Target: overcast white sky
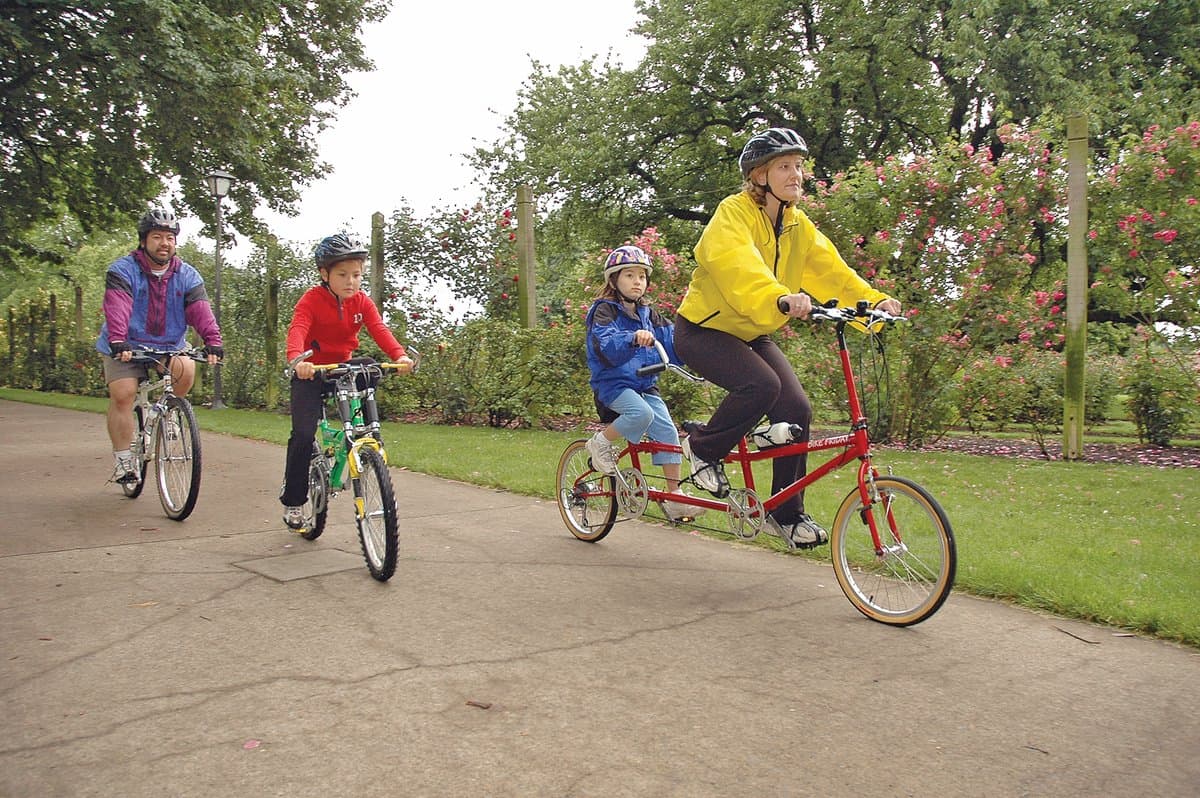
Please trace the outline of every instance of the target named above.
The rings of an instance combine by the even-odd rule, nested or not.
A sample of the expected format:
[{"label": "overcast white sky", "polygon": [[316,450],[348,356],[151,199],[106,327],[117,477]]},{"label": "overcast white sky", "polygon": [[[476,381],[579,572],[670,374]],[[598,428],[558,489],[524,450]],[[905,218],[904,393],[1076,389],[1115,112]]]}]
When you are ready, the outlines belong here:
[{"label": "overcast white sky", "polygon": [[594,0],[585,4],[551,0],[510,0],[504,3],[464,0],[452,3],[412,3],[396,0],[388,18],[363,31],[367,55],[375,62],[376,71],[348,76],[357,95],[318,140],[319,156],[334,168],[328,177],[305,189],[297,218],[271,214],[264,217],[281,238],[305,245],[344,227],[367,239],[373,211],[386,214],[406,203],[420,216],[438,207],[468,205],[480,195],[463,156],[478,142],[495,140],[500,124],[515,106],[517,90],[531,71],[531,59],[550,65],[576,64],[593,55],[605,56],[611,49],[616,62],[631,68],[644,52],[643,40],[629,33],[637,19],[633,0]]}]

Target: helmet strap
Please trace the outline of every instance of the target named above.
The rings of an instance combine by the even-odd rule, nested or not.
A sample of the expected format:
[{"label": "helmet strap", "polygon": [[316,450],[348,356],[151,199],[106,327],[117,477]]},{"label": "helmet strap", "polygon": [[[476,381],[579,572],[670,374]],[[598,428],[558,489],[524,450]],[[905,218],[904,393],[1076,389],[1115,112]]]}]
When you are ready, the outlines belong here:
[{"label": "helmet strap", "polygon": [[161,266],[165,267],[169,265],[171,261],[170,257],[162,261],[147,249],[145,243],[144,237],[140,242],[139,247],[144,254],[153,262]]}]

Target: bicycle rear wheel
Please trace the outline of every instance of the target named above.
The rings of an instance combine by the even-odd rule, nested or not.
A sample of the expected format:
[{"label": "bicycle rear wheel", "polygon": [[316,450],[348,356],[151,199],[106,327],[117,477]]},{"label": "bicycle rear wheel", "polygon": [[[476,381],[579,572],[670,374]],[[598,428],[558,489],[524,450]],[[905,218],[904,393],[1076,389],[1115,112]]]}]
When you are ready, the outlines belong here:
[{"label": "bicycle rear wheel", "polygon": [[[845,498],[836,514],[830,538],[835,575],[842,590],[853,605],[868,618],[888,625],[907,626],[924,621],[938,610],[951,592],[956,572],[956,546],[950,525],[941,507],[923,487],[908,479],[892,476],[877,476],[873,483],[879,499],[864,508],[857,488]],[[868,514],[873,518],[881,538],[881,551],[876,551],[868,523]]]},{"label": "bicycle rear wheel", "polygon": [[304,512],[305,519],[310,519],[306,528],[299,534],[307,540],[316,540],[322,533],[326,523],[330,493],[330,477],[323,455],[318,447],[314,444],[314,452],[310,461],[308,494]]},{"label": "bicycle rear wheel", "polygon": [[359,450],[360,472],[355,484],[357,526],[362,550],[371,575],[379,581],[386,581],[394,574],[398,555],[398,522],[393,488],[386,465],[380,452],[372,448],[363,447]]},{"label": "bicycle rear wheel", "polygon": [[201,470],[201,456],[199,432],[193,409],[189,402],[181,397],[171,396],[166,399],[165,411],[158,421],[155,439],[155,454],[157,485],[161,503],[166,515],[173,520],[182,521],[193,511],[199,493]]},{"label": "bicycle rear wheel", "polygon": [[143,406],[135,403],[133,410],[134,420],[134,435],[130,446],[134,467],[138,477],[137,481],[133,483],[120,483],[124,495],[130,498],[137,498],[141,493],[145,484],[147,453],[143,444],[145,419]]},{"label": "bicycle rear wheel", "polygon": [[578,440],[569,444],[561,456],[557,471],[557,501],[562,519],[575,538],[589,542],[596,542],[602,539],[612,530],[617,514],[617,504],[614,478],[593,470],[585,440]]}]

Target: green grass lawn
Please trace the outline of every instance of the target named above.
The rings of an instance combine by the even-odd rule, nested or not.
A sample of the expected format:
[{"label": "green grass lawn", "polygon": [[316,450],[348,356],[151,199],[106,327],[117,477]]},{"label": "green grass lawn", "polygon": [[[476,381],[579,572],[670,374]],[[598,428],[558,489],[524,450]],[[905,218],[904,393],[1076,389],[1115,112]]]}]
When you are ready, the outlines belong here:
[{"label": "green grass lawn", "polygon": [[[959,559],[956,589],[1076,618],[1090,620],[1200,647],[1200,475],[1193,469],[1000,458],[941,452],[909,452],[880,449],[877,464],[924,484],[942,504],[955,530]],[[414,471],[527,495],[553,498],[556,466],[563,447],[581,434],[522,430],[388,423],[383,426],[390,462]],[[290,426],[287,416],[258,411],[196,409],[201,429],[285,444]],[[819,482],[808,491],[808,510],[827,524],[854,480],[848,467]],[[42,403],[92,412],[103,412],[106,399],[0,389],[0,399]],[[761,535],[762,545],[779,549],[776,540]],[[797,556],[829,558],[825,549]],[[709,513],[704,522],[719,528]],[[766,473],[757,477],[769,485]]]}]

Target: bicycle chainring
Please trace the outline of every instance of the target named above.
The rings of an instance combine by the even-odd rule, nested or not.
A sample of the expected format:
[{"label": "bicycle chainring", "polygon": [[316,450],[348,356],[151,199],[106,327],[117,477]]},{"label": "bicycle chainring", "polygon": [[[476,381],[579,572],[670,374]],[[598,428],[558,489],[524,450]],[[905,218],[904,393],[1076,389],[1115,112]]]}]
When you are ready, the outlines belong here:
[{"label": "bicycle chainring", "polygon": [[648,505],[649,495],[646,479],[639,469],[631,468],[626,468],[614,476],[618,506],[622,515],[628,518],[638,518],[644,513]]},{"label": "bicycle chainring", "polygon": [[732,489],[726,499],[728,506],[729,523],[731,533],[744,540],[752,540],[762,531],[766,518],[766,513],[755,492],[748,489]]}]

